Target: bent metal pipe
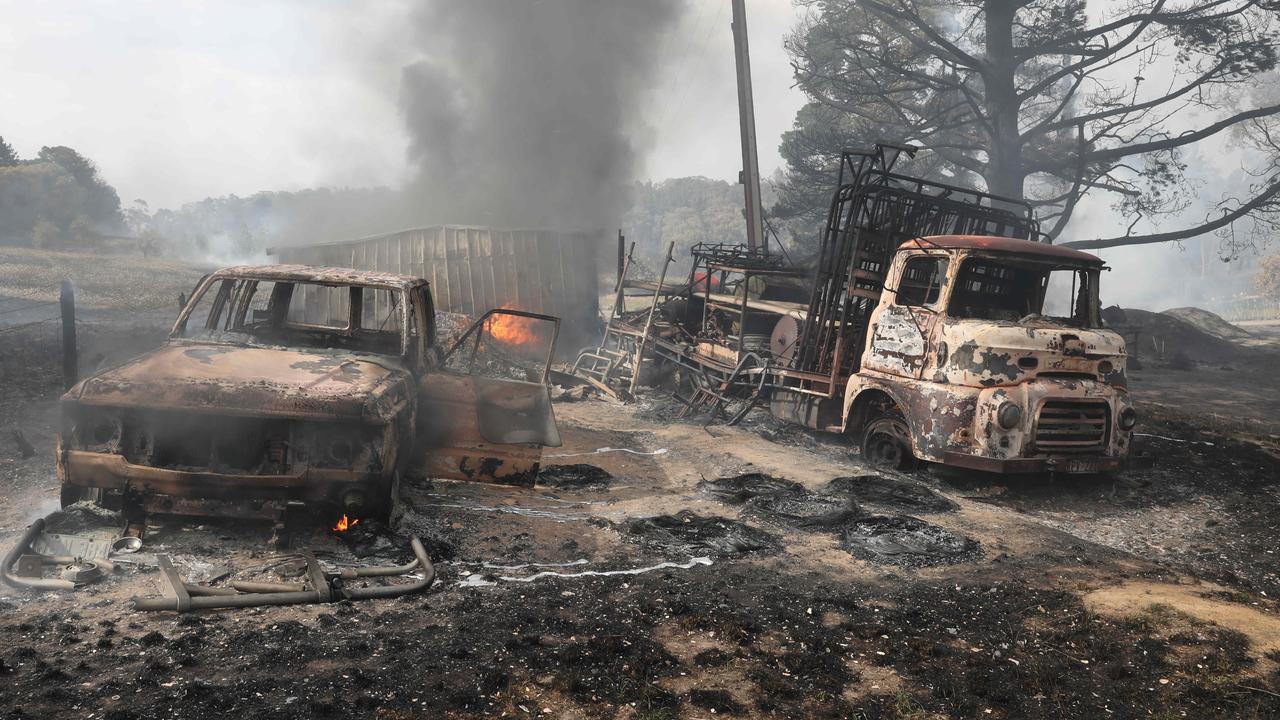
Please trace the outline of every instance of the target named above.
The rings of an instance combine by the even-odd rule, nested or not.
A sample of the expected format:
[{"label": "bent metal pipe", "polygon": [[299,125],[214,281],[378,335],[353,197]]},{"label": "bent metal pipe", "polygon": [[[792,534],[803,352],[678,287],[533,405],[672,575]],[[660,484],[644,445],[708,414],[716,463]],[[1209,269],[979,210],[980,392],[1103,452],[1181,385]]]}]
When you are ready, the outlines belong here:
[{"label": "bent metal pipe", "polygon": [[[404,566],[388,568],[360,568],[353,571],[323,571],[312,558],[308,563],[313,586],[310,590],[283,590],[284,584],[270,584],[275,590],[261,584],[255,585],[265,591],[227,595],[193,595],[167,562],[162,562],[162,572],[169,585],[168,597],[152,598],[132,598],[134,609],[142,611],[170,611],[185,612],[190,610],[326,603],[347,599],[356,600],[390,598],[423,591],[435,581],[435,569],[420,540],[416,536],[411,538],[411,546],[417,561]],[[420,567],[424,577],[409,583],[360,588],[346,587],[333,581],[343,578],[381,576],[406,573]]]}]

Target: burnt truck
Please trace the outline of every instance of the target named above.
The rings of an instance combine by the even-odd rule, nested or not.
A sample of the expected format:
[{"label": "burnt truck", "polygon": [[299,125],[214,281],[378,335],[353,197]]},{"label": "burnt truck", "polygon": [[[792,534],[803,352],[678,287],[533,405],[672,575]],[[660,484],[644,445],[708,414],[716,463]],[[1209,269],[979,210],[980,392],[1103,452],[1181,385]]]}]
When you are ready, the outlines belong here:
[{"label": "burnt truck", "polygon": [[1124,467],[1137,417],[1126,387],[1126,350],[1122,337],[1102,325],[1098,284],[1105,264],[1096,256],[1043,241],[1029,204],[893,172],[898,158],[914,148],[880,144],[869,150],[843,152],[838,182],[814,258],[805,263],[747,246],[697,244],[687,280],[667,281],[671,250],[656,281],[630,278],[630,254],[624,262],[602,345],[579,354],[574,372],[624,400],[642,383],[669,382],[688,411],[700,410],[735,423],[760,404],[776,416],[814,429],[849,434],[866,460],[881,467],[902,468],[920,460],[985,471],[1097,473]]},{"label": "burnt truck", "polygon": [[[848,378],[839,408],[843,429],[855,429],[865,458],[879,465],[899,467],[912,458],[968,468],[1001,472],[1039,472],[1098,473],[1122,467],[1137,417],[1125,385],[1125,344],[1117,334],[1101,326],[1098,280],[1104,264],[1092,255],[1059,246],[1011,238],[962,235],[919,237],[899,246],[890,263],[884,294],[868,316],[869,328],[858,371]],[[772,399],[780,416],[804,419],[811,406],[803,395],[785,392]],[[1061,292],[1056,306],[1047,307],[1054,291]]]},{"label": "burnt truck", "polygon": [[419,476],[533,485],[544,447],[560,445],[547,379],[560,320],[554,317],[510,309],[491,309],[445,347],[438,335],[429,282],[405,275],[297,266],[224,268],[201,279],[160,348],[82,379],[62,397],[56,468],[65,504],[89,498],[131,516],[149,513],[215,515],[280,520],[289,508],[310,507],[361,517],[386,516],[400,478]]}]

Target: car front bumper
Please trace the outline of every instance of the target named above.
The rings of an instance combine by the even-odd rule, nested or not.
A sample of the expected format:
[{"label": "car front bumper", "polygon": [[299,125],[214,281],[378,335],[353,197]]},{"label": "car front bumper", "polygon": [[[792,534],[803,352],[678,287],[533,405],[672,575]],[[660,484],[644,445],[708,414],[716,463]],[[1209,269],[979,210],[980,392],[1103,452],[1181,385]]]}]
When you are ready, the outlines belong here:
[{"label": "car front bumper", "polygon": [[59,479],[64,486],[120,491],[140,495],[162,495],[177,498],[229,501],[335,502],[341,503],[349,492],[361,492],[374,487],[384,479],[381,473],[341,469],[304,467],[289,474],[275,475],[228,474],[206,471],[159,468],[129,463],[122,455],[69,450],[64,452],[58,467]]}]

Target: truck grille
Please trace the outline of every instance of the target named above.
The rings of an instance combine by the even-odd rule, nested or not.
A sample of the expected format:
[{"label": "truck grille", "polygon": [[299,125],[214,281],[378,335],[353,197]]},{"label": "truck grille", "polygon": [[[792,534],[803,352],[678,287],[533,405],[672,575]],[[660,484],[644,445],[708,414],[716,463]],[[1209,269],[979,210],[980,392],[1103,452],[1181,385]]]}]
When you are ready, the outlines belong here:
[{"label": "truck grille", "polygon": [[1046,400],[1041,407],[1036,423],[1035,440],[1037,450],[1054,452],[1091,452],[1105,450],[1109,430],[1110,408],[1104,401]]}]

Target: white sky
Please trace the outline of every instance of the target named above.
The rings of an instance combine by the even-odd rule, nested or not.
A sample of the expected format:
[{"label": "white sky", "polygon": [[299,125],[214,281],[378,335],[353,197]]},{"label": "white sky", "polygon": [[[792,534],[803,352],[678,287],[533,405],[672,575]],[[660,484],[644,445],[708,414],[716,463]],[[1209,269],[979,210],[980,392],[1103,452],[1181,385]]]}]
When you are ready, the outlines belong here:
[{"label": "white sky", "polygon": [[[212,196],[323,186],[397,185],[408,177],[405,155],[407,137],[397,105],[400,68],[416,59],[406,16],[412,0],[209,0],[49,0],[0,0],[0,133],[24,156],[33,156],[42,145],[68,144],[93,159],[127,204],[140,197],[157,209]],[[641,102],[642,119],[652,130],[639,176],[647,180],[698,174],[735,182],[740,163],[729,0],[689,0],[682,22],[658,43],[663,62],[652,95]],[[766,177],[781,165],[776,146],[804,99],[794,88],[783,39],[801,16],[788,0],[747,0],[761,168]],[[1190,268],[1214,269],[1213,252],[1195,240],[1185,247],[1113,250],[1102,253],[1128,281],[1110,283],[1111,301],[1169,306],[1195,294],[1184,273]],[[1090,199],[1079,211],[1069,239],[1116,234],[1124,225],[1101,199]],[[1213,174],[1229,175],[1241,162],[1227,138],[1196,160]]]},{"label": "white sky", "polygon": [[[0,0],[0,132],[24,157],[34,155],[42,145],[70,145],[94,160],[127,204],[142,197],[156,209],[211,196],[329,185],[343,186],[394,185],[406,178],[406,136],[396,102],[400,67],[413,60],[403,21],[407,0],[357,3],[353,0],[218,0],[49,1]],[[695,174],[734,180],[740,167],[729,0],[690,0],[684,21],[660,43],[666,62],[653,97],[642,105],[653,133],[651,150],[639,174],[652,179]],[[794,88],[782,40],[798,16],[788,0],[747,0],[762,171],[767,175],[780,165],[777,144],[803,100]]]},{"label": "white sky", "polygon": [[[653,119],[657,138],[646,170],[650,179],[699,175],[736,181],[741,162],[730,7],[729,0],[689,0],[690,7],[677,35],[665,43],[663,54],[669,58],[655,94]],[[746,0],[758,150],[762,174],[766,177],[783,164],[777,150],[781,134],[790,127],[805,99],[794,87],[791,66],[782,42],[803,12],[793,8],[789,0]]]}]

